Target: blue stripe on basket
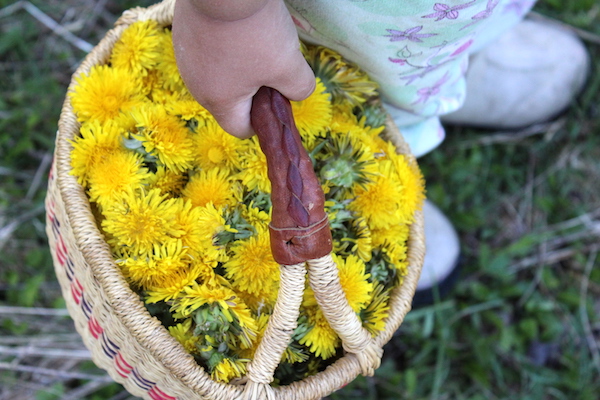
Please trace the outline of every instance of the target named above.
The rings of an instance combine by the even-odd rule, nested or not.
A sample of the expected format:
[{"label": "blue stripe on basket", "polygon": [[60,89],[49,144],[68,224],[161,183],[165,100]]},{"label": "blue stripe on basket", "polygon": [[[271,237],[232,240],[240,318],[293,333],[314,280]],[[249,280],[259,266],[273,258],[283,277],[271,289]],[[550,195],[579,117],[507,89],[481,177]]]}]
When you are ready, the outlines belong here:
[{"label": "blue stripe on basket", "polygon": [[108,357],[112,359],[116,356],[117,352],[117,351],[121,349],[113,342],[109,339],[107,337],[105,333],[103,332],[101,336],[102,336],[102,341],[101,346],[104,352]]},{"label": "blue stripe on basket", "polygon": [[54,234],[55,234],[55,237],[59,235],[60,222],[57,219],[55,214],[52,214],[50,217],[52,229]]},{"label": "blue stripe on basket", "polygon": [[[80,299],[81,308],[88,322],[93,319],[93,306],[84,295],[84,289],[78,281],[74,281],[75,271],[75,267],[73,262],[69,256],[65,245],[64,254],[58,255],[63,250],[57,249],[57,256],[64,257],[64,264],[67,277],[71,283],[71,289],[76,282],[78,289],[78,293],[81,292],[81,301]],[[156,387],[156,382],[143,378],[134,367],[131,371],[131,376],[136,385],[142,389],[147,391],[152,398],[174,400],[178,399],[168,395]],[[101,338],[101,347],[105,355],[114,361],[119,353],[120,347],[107,337],[101,325],[94,319],[94,332],[100,333]],[[61,245],[60,240],[64,246],[64,242],[60,230],[61,223],[56,217],[53,208],[48,210],[49,216],[52,226],[52,232],[57,243],[57,247]],[[124,366],[121,366],[125,375],[121,375],[126,378],[129,371],[124,369]],[[130,364],[126,364],[127,368],[131,368]],[[95,339],[99,337],[94,335]]]},{"label": "blue stripe on basket", "polygon": [[92,312],[92,307],[85,297],[86,296],[82,295],[81,304],[82,309],[87,320],[88,318],[88,321],[90,317]]},{"label": "blue stripe on basket", "polygon": [[65,254],[66,260],[65,265],[66,263],[66,274],[69,281],[73,281],[74,273],[74,266],[72,261],[69,256]]},{"label": "blue stripe on basket", "polygon": [[132,371],[132,376],[135,383],[141,388],[146,390],[150,390],[155,384],[156,383],[141,377],[138,373],[136,368],[135,367]]}]

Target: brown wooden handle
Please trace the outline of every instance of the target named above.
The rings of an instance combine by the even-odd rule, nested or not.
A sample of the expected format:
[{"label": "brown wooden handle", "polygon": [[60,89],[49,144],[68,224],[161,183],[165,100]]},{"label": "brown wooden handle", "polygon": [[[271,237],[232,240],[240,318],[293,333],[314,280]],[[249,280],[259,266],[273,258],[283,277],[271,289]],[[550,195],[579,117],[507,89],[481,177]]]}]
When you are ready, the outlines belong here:
[{"label": "brown wooden handle", "polygon": [[262,87],[254,97],[251,112],[251,122],[267,160],[268,176],[271,182],[272,218],[270,225],[271,249],[276,262],[285,265],[291,265],[322,257],[332,252],[332,239],[327,216],[324,210],[324,194],[316,176],[310,159],[302,144],[300,136],[294,122],[291,106],[287,98],[272,88]]}]

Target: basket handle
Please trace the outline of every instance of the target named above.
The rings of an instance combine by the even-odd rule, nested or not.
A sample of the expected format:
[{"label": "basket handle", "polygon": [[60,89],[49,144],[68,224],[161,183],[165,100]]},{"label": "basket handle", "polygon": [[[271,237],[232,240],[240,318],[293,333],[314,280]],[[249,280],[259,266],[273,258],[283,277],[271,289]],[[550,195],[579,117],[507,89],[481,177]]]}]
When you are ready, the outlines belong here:
[{"label": "basket handle", "polygon": [[[248,367],[248,380],[243,399],[269,398],[273,394],[268,384],[296,325],[304,286],[305,265],[308,264],[309,280],[319,304],[331,326],[341,338],[346,351],[355,355],[364,375],[372,375],[380,363],[382,351],[375,343],[347,302],[337,274],[337,267],[331,258],[332,238],[327,215],[324,210],[325,197],[314,171],[313,165],[303,145],[294,121],[290,103],[282,94],[272,88],[262,87],[254,97],[251,112],[251,122],[267,160],[268,175],[271,182],[272,218],[269,227],[271,239],[271,250],[276,261],[282,265],[281,287],[276,306],[263,339],[271,340],[275,336],[279,336],[278,343],[260,344],[253,361]],[[289,286],[293,278],[296,282]]]},{"label": "basket handle", "polygon": [[332,250],[332,239],[327,216],[324,210],[324,194],[315,175],[311,160],[305,150],[294,122],[290,102],[273,88],[261,87],[254,97],[251,110],[251,122],[267,160],[268,176],[271,182],[272,217],[269,225],[271,248],[275,261],[281,264],[280,286],[277,300],[265,332],[251,362],[248,366],[247,382],[239,400],[274,400],[276,396],[270,384],[274,373],[297,325],[306,279],[306,261],[330,254]]},{"label": "basket handle", "polygon": [[267,160],[268,176],[271,182],[272,218],[270,225],[271,248],[275,261],[283,265],[292,265],[325,256],[332,251],[332,239],[327,216],[324,210],[324,194],[315,174],[312,163],[302,144],[300,136],[294,122],[289,100],[276,90],[262,86],[254,97],[251,112],[251,122]]}]

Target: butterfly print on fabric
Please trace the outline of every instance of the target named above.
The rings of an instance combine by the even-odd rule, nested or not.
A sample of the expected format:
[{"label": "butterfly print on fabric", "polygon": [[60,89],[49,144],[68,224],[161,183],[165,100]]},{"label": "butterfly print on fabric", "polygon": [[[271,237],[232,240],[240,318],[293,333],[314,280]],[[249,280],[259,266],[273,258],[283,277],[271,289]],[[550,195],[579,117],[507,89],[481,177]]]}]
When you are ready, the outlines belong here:
[{"label": "butterfly print on fabric", "polygon": [[462,10],[471,6],[477,0],[473,0],[469,2],[451,7],[449,5],[441,3],[436,3],[433,7],[435,13],[429,14],[422,17],[423,18],[436,18],[435,21],[439,21],[446,18],[450,19],[454,19],[458,18],[459,14],[459,10]]},{"label": "butterfly print on fabric", "polygon": [[389,37],[391,42],[396,42],[401,41],[408,40],[412,42],[423,42],[421,39],[438,35],[435,33],[422,34],[418,33],[422,30],[423,26],[418,26],[402,31],[391,29],[385,29],[389,34],[383,37]]},{"label": "butterfly print on fabric", "polygon": [[476,14],[472,17],[470,18],[474,21],[470,23],[461,28],[460,30],[466,29],[466,28],[471,26],[488,18],[492,15],[494,10],[500,1],[501,0],[488,0],[487,4],[486,5],[486,9]]}]

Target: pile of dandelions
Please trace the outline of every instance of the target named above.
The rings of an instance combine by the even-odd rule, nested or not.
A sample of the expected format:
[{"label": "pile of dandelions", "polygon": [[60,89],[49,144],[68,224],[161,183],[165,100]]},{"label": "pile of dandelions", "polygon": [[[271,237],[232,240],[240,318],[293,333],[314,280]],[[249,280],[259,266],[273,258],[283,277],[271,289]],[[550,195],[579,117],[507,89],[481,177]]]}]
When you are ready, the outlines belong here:
[{"label": "pile of dandelions", "polygon": [[[268,228],[271,206],[265,158],[255,138],[240,140],[225,133],[208,112],[187,92],[176,66],[170,30],[159,27],[153,20],[133,23],[116,43],[108,64],[94,67],[87,74],[76,77],[76,85],[69,98],[81,124],[80,135],[73,140],[71,158],[72,173],[85,188],[99,226],[124,277],[144,301],[150,313],[160,319],[175,339],[218,381],[226,382],[244,375],[274,307],[279,286],[279,265],[271,258]],[[393,145],[381,138],[385,117],[374,101],[376,85],[362,72],[330,50],[318,47],[305,47],[305,56],[317,75],[317,89],[306,101],[291,103],[297,125],[323,187],[333,238],[334,256],[347,300],[372,335],[384,329],[390,292],[406,273],[406,242],[413,215],[423,202],[423,179],[416,165],[397,153]],[[297,328],[276,372],[276,383],[285,384],[316,373],[342,355],[341,341],[329,325],[307,285]]]}]

